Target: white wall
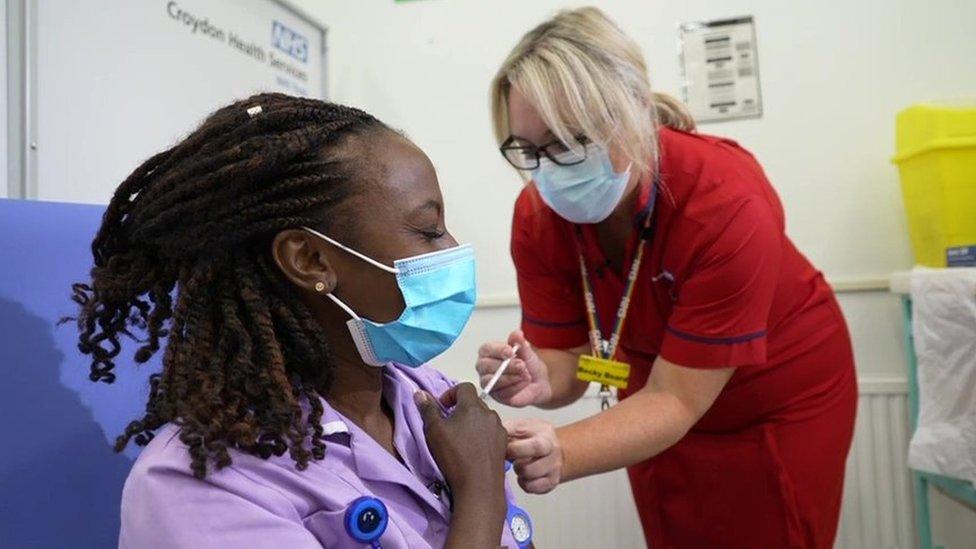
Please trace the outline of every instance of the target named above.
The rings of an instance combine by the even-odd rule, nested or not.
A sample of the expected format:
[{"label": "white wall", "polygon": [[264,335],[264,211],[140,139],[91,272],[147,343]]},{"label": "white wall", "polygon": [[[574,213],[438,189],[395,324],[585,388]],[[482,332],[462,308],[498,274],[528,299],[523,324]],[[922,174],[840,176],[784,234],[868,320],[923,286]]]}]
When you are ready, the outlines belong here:
[{"label": "white wall", "polygon": [[[191,131],[206,115],[230,102],[264,90],[323,97],[322,31],[275,3],[267,0],[196,0],[137,2],[122,0],[32,0],[37,23],[34,98],[37,113],[30,139],[38,145],[31,153],[34,176],[27,181],[27,197],[45,200],[106,204],[121,181],[148,157],[169,147]],[[295,59],[273,46],[272,29],[276,21],[307,39],[307,60]],[[304,79],[293,77],[271,64],[272,58],[306,74]],[[208,22],[213,31],[195,30],[180,13]],[[250,55],[242,52],[241,42],[249,46]]]},{"label": "white wall", "polygon": [[[702,131],[731,136],[756,153],[785,202],[790,236],[831,279],[845,283],[867,282],[875,291],[844,293],[839,297],[852,331],[861,379],[904,379],[905,362],[898,300],[871,282],[912,264],[896,172],[888,161],[893,153],[895,113],[914,102],[976,94],[976,73],[971,56],[976,52],[976,2],[965,0],[834,0],[781,2],[777,0],[691,0],[679,2],[593,1],[605,10],[645,49],[654,88],[679,95],[681,82],[677,54],[677,26],[680,22],[752,14],[756,20],[764,113],[761,119],[709,124]],[[515,277],[507,254],[511,207],[522,183],[496,152],[488,114],[487,88],[494,71],[521,34],[559,8],[582,4],[555,0],[434,0],[397,3],[391,0],[289,0],[329,27],[330,99],[362,107],[404,131],[428,153],[437,167],[446,202],[449,227],[460,240],[473,242],[478,250],[482,298],[489,303],[512,303]],[[438,364],[456,378],[471,379],[476,348],[484,339],[501,338],[518,323],[518,308],[480,308],[462,339]],[[527,507],[547,522],[539,525],[545,545],[569,539],[578,547],[610,538],[588,538],[589,517],[554,516],[545,500],[528,497]],[[620,501],[630,504],[623,473],[612,473],[607,479],[560,487],[560,498],[583,502],[608,491],[620,492]],[[634,511],[624,505],[607,511],[618,534],[611,539],[619,547],[640,546]],[[568,409],[543,415],[562,423],[594,411],[596,402],[586,400]],[[502,409],[503,415],[524,414]]]},{"label": "white wall", "polygon": [[931,524],[933,546],[948,549],[962,548],[969,549],[976,547],[976,526],[973,519],[974,510],[943,494],[940,490],[930,488],[929,493],[932,516]]},{"label": "white wall", "polygon": [[[911,263],[896,172],[889,162],[893,149],[895,112],[914,102],[976,93],[976,72],[973,68],[975,3],[962,0],[886,0],[781,2],[776,0],[653,2],[619,0],[599,2],[644,48],[655,88],[677,94],[680,90],[676,25],[683,21],[747,14],[755,15],[765,115],[760,119],[706,125],[702,130],[734,137],[757,154],[784,199],[790,232],[800,247],[832,278],[884,275]],[[361,106],[408,133],[434,159],[446,194],[450,226],[459,237],[475,242],[484,263],[480,274],[485,295],[510,294],[515,288],[510,263],[494,260],[505,256],[512,199],[522,183],[496,152],[489,126],[487,88],[494,71],[521,34],[565,3],[560,1],[472,0],[393,2],[388,0],[306,1],[294,2],[330,26],[331,98]]]},{"label": "white wall", "polygon": [[7,124],[7,65],[7,42],[6,38],[7,20],[7,1],[3,0],[0,4],[0,27],[4,32],[4,39],[0,41],[0,173],[5,178],[0,187],[0,199],[9,196],[8,184],[6,180],[8,167],[7,160],[8,151]]}]

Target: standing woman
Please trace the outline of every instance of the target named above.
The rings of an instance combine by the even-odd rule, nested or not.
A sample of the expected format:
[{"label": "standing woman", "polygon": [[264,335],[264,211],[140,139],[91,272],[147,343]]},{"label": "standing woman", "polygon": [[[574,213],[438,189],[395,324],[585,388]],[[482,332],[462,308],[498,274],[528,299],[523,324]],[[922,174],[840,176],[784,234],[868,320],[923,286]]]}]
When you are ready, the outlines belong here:
[{"label": "standing woman", "polygon": [[840,508],[845,462],[852,438],[857,388],[849,334],[834,295],[825,280],[785,235],[782,204],[755,158],[732,140],[696,133],[692,119],[674,99],[651,91],[644,61],[637,45],[595,7],[563,12],[526,34],[502,65],[492,85],[494,126],[503,156],[529,181],[515,204],[511,247],[523,311],[522,327],[505,342],[488,342],[480,349],[477,367],[483,386],[505,358],[516,355],[492,395],[511,406],[563,407],[581,398],[591,379],[619,385],[620,404],[559,429],[537,419],[509,423],[509,452],[524,490],[543,494],[565,481],[626,467],[646,537],[652,547],[832,547]]}]

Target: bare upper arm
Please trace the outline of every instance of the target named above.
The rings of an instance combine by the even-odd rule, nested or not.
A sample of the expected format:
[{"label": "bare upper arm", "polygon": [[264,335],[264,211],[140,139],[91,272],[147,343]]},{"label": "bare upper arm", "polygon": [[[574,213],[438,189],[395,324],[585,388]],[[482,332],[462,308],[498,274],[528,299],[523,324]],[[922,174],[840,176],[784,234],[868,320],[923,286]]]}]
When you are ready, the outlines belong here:
[{"label": "bare upper arm", "polygon": [[646,385],[641,391],[654,392],[666,392],[677,398],[687,410],[695,422],[702,417],[712,405],[732,376],[735,371],[734,367],[710,369],[692,368],[679,365],[669,361],[659,356],[656,360]]},{"label": "bare upper arm", "polygon": [[567,349],[537,348],[536,352],[543,361],[551,368],[554,366],[565,368],[570,368],[575,374],[575,370],[579,356],[590,351],[589,344]]}]

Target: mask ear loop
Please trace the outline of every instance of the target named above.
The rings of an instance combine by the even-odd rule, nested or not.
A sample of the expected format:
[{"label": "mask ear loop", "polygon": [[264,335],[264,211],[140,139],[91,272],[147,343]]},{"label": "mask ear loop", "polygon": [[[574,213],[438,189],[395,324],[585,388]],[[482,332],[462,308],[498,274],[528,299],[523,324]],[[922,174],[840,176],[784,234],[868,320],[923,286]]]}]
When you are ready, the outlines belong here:
[{"label": "mask ear loop", "polygon": [[[614,175],[619,176],[623,175],[627,175],[629,179],[631,169],[633,166],[633,162],[630,162],[626,168],[621,172],[614,172]],[[611,165],[611,171],[612,169],[612,163]]]},{"label": "mask ear loop", "polygon": [[360,316],[358,315],[348,306],[336,296],[331,292],[325,295],[334,302],[338,306],[342,309],[354,319],[357,320],[362,320]]},{"label": "mask ear loop", "polygon": [[[354,342],[364,362],[373,366],[381,367],[385,364],[376,359],[374,350],[369,342],[369,336],[363,327],[363,319],[344,302],[331,292],[324,294],[353,319],[347,323]],[[386,272],[396,275],[400,275],[400,269],[383,264],[309,227],[301,227],[306,231],[374,266]]]},{"label": "mask ear loop", "polygon": [[[353,249],[348,247],[333,239],[315,230],[308,227],[301,227],[305,230],[314,235],[364,261],[374,266],[392,274],[399,274],[399,269],[385,265]],[[325,295],[355,320],[362,320],[360,316],[354,312],[351,308],[331,292]]]},{"label": "mask ear loop", "polygon": [[351,248],[346,246],[335,240],[315,230],[308,227],[302,227],[303,229],[316,236],[368,263],[389,273],[394,274],[399,274],[399,269],[385,265]]},{"label": "mask ear loop", "polygon": [[339,307],[353,318],[347,324],[355,344],[364,362],[372,366],[382,367],[384,363],[375,358],[375,353],[369,341],[369,336],[363,327],[363,319],[358,315],[348,306],[332,293],[324,294],[329,298]]}]

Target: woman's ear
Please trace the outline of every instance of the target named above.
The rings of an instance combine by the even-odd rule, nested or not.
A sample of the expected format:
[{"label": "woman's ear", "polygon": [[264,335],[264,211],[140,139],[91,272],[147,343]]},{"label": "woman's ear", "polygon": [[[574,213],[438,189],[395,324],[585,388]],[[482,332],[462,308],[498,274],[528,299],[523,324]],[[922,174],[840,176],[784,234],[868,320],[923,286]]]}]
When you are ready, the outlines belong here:
[{"label": "woman's ear", "polygon": [[298,229],[289,229],[279,232],[274,238],[271,245],[272,256],[278,267],[288,280],[300,289],[308,293],[329,294],[336,288],[337,278],[335,271],[324,253],[324,249],[327,245],[306,231]]}]

